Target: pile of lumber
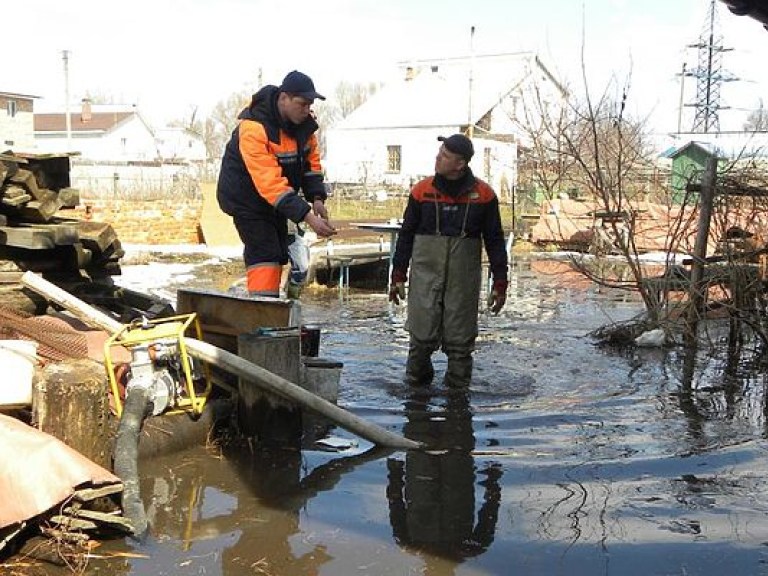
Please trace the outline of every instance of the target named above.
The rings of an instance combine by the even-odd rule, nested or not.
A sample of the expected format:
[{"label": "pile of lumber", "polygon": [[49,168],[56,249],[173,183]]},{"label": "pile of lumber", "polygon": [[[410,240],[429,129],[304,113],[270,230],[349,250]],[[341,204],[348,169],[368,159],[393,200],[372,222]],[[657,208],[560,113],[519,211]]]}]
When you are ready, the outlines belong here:
[{"label": "pile of lumber", "polygon": [[69,173],[69,157],[56,155],[16,155],[10,152],[0,153],[0,204],[5,212],[18,216],[24,220],[32,222],[48,222],[61,207],[75,207],[79,202],[79,192],[70,186]]},{"label": "pile of lumber", "polygon": [[70,159],[68,155],[14,154],[9,151],[0,154],[0,260],[16,263],[19,270],[29,270],[40,273],[55,282],[81,278],[101,280],[121,273],[119,262],[124,253],[113,227],[106,223],[60,217],[60,209],[75,207],[79,202],[79,192],[70,186]]}]

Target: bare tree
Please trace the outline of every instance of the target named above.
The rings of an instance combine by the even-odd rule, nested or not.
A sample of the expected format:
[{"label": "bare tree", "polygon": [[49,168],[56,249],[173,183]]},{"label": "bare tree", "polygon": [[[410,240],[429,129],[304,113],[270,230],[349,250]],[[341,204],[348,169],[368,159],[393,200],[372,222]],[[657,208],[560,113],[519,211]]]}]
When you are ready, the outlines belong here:
[{"label": "bare tree", "polygon": [[751,132],[755,132],[768,131],[768,111],[766,111],[761,100],[759,107],[751,112],[748,116],[746,121],[743,127],[744,131]]},{"label": "bare tree", "polygon": [[[196,109],[191,112],[189,118],[175,120],[172,125],[182,127],[201,138],[205,144],[207,156],[213,163],[222,156],[225,145],[237,124],[237,117],[244,107],[248,105],[252,97],[251,90],[242,90],[229,95],[226,99],[218,102],[207,117],[199,117]],[[341,82],[334,91],[336,98],[325,101],[316,101],[313,110],[320,126],[319,137],[321,150],[324,146],[324,130],[345,117],[379,89],[380,84],[360,84]]]},{"label": "bare tree", "polygon": [[[569,99],[560,110],[542,110],[537,96],[533,98],[534,111],[527,115],[531,180],[548,193],[555,215],[552,233],[567,244],[574,228],[565,226],[567,204],[556,204],[565,191],[577,189],[584,204],[589,204],[591,253],[575,253],[570,257],[575,268],[598,284],[637,291],[645,304],[645,313],[630,323],[619,326],[623,335],[617,339],[613,330],[596,331],[597,335],[615,341],[625,341],[648,329],[662,327],[666,332],[690,335],[689,344],[707,337],[712,350],[718,347],[719,338],[708,338],[709,330],[696,331],[699,320],[708,319],[707,311],[715,307],[731,322],[726,340],[730,357],[754,334],[768,351],[768,329],[764,320],[767,303],[763,295],[763,278],[768,277],[768,216],[768,192],[765,166],[761,166],[758,154],[744,152],[737,159],[719,162],[707,195],[707,205],[702,204],[704,184],[698,184],[701,173],[682,174],[686,181],[682,195],[670,193],[664,185],[649,187],[647,175],[654,166],[643,123],[626,115],[629,87],[627,82],[611,97],[607,91],[595,100],[587,94],[581,102]],[[661,270],[652,270],[642,260],[641,239],[651,232],[664,243],[658,249],[668,256]],[[675,255],[691,254],[692,269],[676,264]],[[697,230],[708,229],[706,237],[699,238]],[[693,274],[698,265],[701,275]]]},{"label": "bare tree", "polygon": [[[631,86],[629,81],[622,84],[614,83],[596,98],[587,91],[580,101],[572,95],[557,108],[547,105],[535,90],[530,102],[524,102],[525,130],[529,138],[528,180],[547,196],[555,214],[552,233],[562,244],[579,243],[590,250],[572,255],[573,265],[582,273],[600,285],[638,291],[646,307],[648,325],[662,322],[657,286],[647,281],[648,272],[640,257],[642,250],[637,241],[640,236],[650,234],[650,226],[669,226],[655,235],[664,241],[663,250],[670,255],[688,240],[691,231],[690,212],[672,205],[661,189],[648,177],[655,171],[644,121],[631,118],[626,111]],[[582,216],[575,234],[567,213],[568,208],[580,208]],[[666,213],[655,218],[648,215],[650,199],[656,200],[655,206],[664,206]],[[617,256],[619,260],[603,258],[609,254]],[[592,220],[585,226],[586,217]]]},{"label": "bare tree", "polygon": [[208,163],[206,176],[210,178],[214,176],[214,167],[216,163],[222,156],[224,147],[237,123],[237,117],[241,110],[247,105],[251,98],[250,91],[243,90],[232,94],[216,104],[210,114],[206,117],[199,116],[197,107],[191,110],[188,117],[174,120],[170,122],[171,126],[180,127],[201,139],[205,146]]},{"label": "bare tree", "polygon": [[252,95],[248,90],[242,90],[233,94],[216,104],[205,122],[205,137],[207,141],[206,147],[215,153],[210,157],[220,158],[224,148],[238,122],[237,118],[239,114],[251,101]]},{"label": "bare tree", "polygon": [[341,82],[334,91],[336,104],[338,108],[340,118],[345,118],[362,105],[382,87],[382,83],[359,83]]},{"label": "bare tree", "polygon": [[334,96],[325,101],[319,101],[315,103],[314,109],[317,121],[320,126],[319,139],[321,150],[325,149],[325,131],[345,118],[359,107],[382,86],[377,83],[352,83],[342,81],[333,92]]}]

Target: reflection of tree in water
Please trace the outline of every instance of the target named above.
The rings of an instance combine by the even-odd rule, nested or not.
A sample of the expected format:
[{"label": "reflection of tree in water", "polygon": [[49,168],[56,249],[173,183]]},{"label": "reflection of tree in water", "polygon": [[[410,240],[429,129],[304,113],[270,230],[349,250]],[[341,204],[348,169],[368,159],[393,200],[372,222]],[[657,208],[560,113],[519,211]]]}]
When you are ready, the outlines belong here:
[{"label": "reflection of tree in water", "polygon": [[[475,444],[471,410],[467,393],[451,393],[446,400],[444,410],[431,411],[429,402],[414,399],[406,402],[404,436],[422,442],[431,447],[429,451],[408,451],[404,461],[393,458],[388,459],[388,496],[393,534],[397,543],[459,562],[466,558],[482,554],[493,542],[497,522],[501,493],[499,482],[502,472],[500,465],[489,463],[478,472],[480,479],[477,483],[483,490],[483,500],[475,519],[475,464],[472,452]],[[427,556],[427,572],[432,570]]]},{"label": "reflection of tree in water", "polygon": [[754,434],[764,434],[768,426],[768,395],[764,368],[756,354],[754,359],[742,352],[738,355],[728,353],[712,355],[702,353],[694,349],[684,349],[670,353],[664,361],[670,380],[679,386],[669,395],[677,401],[677,408],[684,414],[688,435],[683,439],[688,441],[690,451],[694,453],[731,443],[741,437],[750,437]]}]

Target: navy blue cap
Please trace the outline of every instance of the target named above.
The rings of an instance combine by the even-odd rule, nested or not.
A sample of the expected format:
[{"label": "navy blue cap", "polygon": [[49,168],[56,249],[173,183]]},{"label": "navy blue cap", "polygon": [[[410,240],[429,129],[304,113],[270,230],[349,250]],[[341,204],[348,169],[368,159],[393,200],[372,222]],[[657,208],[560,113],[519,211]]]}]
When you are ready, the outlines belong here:
[{"label": "navy blue cap", "polygon": [[470,161],[474,154],[474,148],[471,140],[462,134],[457,133],[448,137],[440,136],[436,139],[443,142],[446,149],[452,153],[460,155],[468,162]]},{"label": "navy blue cap", "polygon": [[325,97],[316,92],[314,84],[310,77],[298,71],[294,70],[286,75],[280,87],[280,91],[302,97],[308,100],[312,101],[316,99],[325,100]]}]

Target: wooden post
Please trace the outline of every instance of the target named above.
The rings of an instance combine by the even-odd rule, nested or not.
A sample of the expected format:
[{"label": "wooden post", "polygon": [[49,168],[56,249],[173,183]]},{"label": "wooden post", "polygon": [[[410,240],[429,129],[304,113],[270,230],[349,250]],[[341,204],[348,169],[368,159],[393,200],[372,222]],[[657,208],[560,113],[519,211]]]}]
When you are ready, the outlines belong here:
[{"label": "wooden post", "polygon": [[63,364],[50,364],[43,368],[33,393],[33,418],[39,430],[52,435],[94,462],[111,471],[112,443],[114,432],[114,423],[110,417],[106,377],[103,365],[91,360],[79,360],[74,362]]},{"label": "wooden post", "polygon": [[697,232],[693,255],[687,320],[686,345],[696,345],[698,320],[701,316],[706,297],[706,286],[703,280],[706,254],[717,174],[717,157],[714,155],[709,158],[703,175],[699,202],[700,206]]},{"label": "wooden post", "polygon": [[[376,444],[387,447],[402,449],[418,449],[424,447],[422,443],[411,440],[368,422],[280,377],[233,354],[204,342],[189,337],[185,341],[189,355],[222,368],[234,374],[251,381],[256,385],[295,402],[327,418],[342,427]],[[21,283],[63,307],[88,324],[114,334],[122,328],[122,324],[32,272],[24,272]]]}]

